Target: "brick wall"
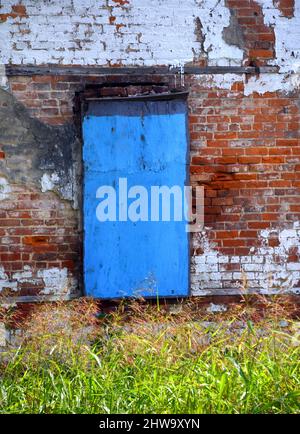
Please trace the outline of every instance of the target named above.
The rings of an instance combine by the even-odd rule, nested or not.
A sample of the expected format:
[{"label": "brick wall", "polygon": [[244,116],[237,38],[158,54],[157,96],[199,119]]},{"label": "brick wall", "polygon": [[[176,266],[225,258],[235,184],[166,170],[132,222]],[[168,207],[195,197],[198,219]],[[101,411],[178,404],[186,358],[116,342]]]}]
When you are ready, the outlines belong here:
[{"label": "brick wall", "polygon": [[[48,135],[57,134],[56,129],[69,125],[75,126],[76,134],[80,135],[80,113],[76,112],[77,102],[77,94],[82,93],[86,96],[123,96],[154,92],[159,93],[167,91],[174,85],[174,78],[154,76],[138,76],[133,79],[123,76],[67,76],[35,75],[33,76],[14,76],[9,79],[10,93],[17,99],[3,98],[0,91],[0,117],[14,116],[15,106],[17,102],[24,106],[27,115],[16,113],[16,122],[4,123],[0,144],[0,174],[6,166],[6,177],[0,177],[0,182],[5,181],[0,198],[0,293],[6,297],[24,297],[37,296],[48,299],[53,296],[74,297],[82,291],[81,281],[82,255],[81,210],[80,203],[74,206],[75,201],[71,196],[64,200],[64,192],[56,188],[57,168],[48,153],[50,163],[48,169],[38,170],[33,161],[37,158],[40,166],[45,157],[43,152],[36,157],[34,153],[34,147],[43,145],[24,134],[34,135],[41,125],[52,126],[42,134],[42,141]],[[14,176],[13,170],[18,170],[19,164],[29,167],[27,171],[37,172],[36,176],[26,178],[26,182],[13,182]],[[74,167],[80,182],[71,185],[75,190],[80,202],[81,190],[81,167]],[[42,124],[35,125],[29,122],[27,117],[38,120]],[[16,144],[19,153],[16,163]],[[29,153],[24,149],[25,142],[29,149]],[[58,180],[59,185],[65,180]],[[80,156],[80,152],[77,148],[76,152]],[[46,167],[43,161],[42,168]]]},{"label": "brick wall", "polygon": [[9,194],[9,198],[1,202],[0,217],[0,294],[5,297],[24,296],[34,296],[38,294],[42,297],[49,295],[71,296],[79,294],[78,285],[80,278],[80,261],[81,245],[78,233],[78,222],[76,216],[68,204],[63,203],[52,193],[44,193],[21,185],[12,185]]},{"label": "brick wall", "polygon": [[[243,78],[233,83],[231,89],[213,88],[208,79],[192,76],[184,82],[190,93],[188,100],[191,148],[191,177],[193,185],[205,185],[205,232],[194,235],[192,258],[192,286],[194,294],[235,294],[245,287],[252,291],[276,291],[280,288],[297,291],[300,274],[299,257],[300,209],[299,204],[300,182],[299,111],[297,94],[287,96],[279,92],[255,93],[245,97]],[[4,236],[15,235],[9,241],[16,245],[12,249],[17,252],[21,247],[31,254],[31,266],[37,269],[45,267],[74,269],[74,259],[80,247],[80,235],[72,233],[72,220],[66,205],[59,213],[52,195],[48,202],[41,193],[31,194],[26,197],[33,197],[32,205],[28,205],[27,225],[36,227],[27,229],[23,220],[1,220],[10,227],[17,223],[22,228],[9,229]],[[105,96],[109,94],[125,96],[130,88],[135,93],[150,90],[140,85],[109,87],[105,83],[117,77],[91,77],[87,78],[66,76],[57,77],[43,76],[28,77],[11,77],[10,86],[14,95],[27,106],[31,115],[51,124],[61,124],[72,121],[75,93],[91,88],[97,89],[98,94]],[[34,212],[36,200],[43,201],[49,221],[37,219],[41,211]],[[158,77],[153,85],[159,92],[173,85],[173,77],[167,85],[166,78]],[[25,262],[19,261],[19,265],[30,265]],[[4,253],[12,248],[4,246]],[[15,199],[9,204],[14,209]],[[6,256],[10,261],[17,258]],[[9,267],[15,267],[11,261]],[[11,214],[4,214],[7,219]]]},{"label": "brick wall", "polygon": [[[64,119],[60,111],[56,120],[50,119],[59,126],[51,127],[45,114],[49,115],[46,108],[52,104],[54,96],[50,99],[49,94],[41,93],[42,105],[39,105],[39,97],[38,88],[33,92],[26,77],[17,77],[12,80],[11,90],[22,102],[21,91],[29,107],[40,107],[40,112],[28,112],[10,93],[0,90],[0,261],[0,294],[5,297],[24,297],[29,298],[38,294],[42,297],[57,296],[71,297],[79,294],[81,287],[81,214],[79,208],[74,206],[74,202],[66,187],[67,177],[61,179],[58,191],[51,183],[52,178],[45,175],[55,168],[63,172],[69,166],[59,166],[64,160],[69,159],[70,168],[77,163],[69,149],[64,157],[63,152],[65,145],[63,138],[66,137],[68,147],[72,146],[73,135],[69,133],[70,127],[61,126],[61,122],[69,124],[72,117],[72,111],[67,113]],[[63,102],[68,103],[67,99]]]},{"label": "brick wall", "polygon": [[[99,96],[139,94],[149,91],[159,93],[181,85],[190,92],[188,100],[191,149],[190,166],[192,185],[205,185],[205,228],[202,233],[193,235],[191,270],[192,293],[197,295],[236,294],[243,288],[255,292],[299,291],[300,270],[299,141],[299,53],[298,40],[300,13],[299,5],[295,1],[259,0],[189,1],[168,0],[168,8],[161,0],[120,2],[91,0],[85,3],[74,1],[36,2],[29,0],[18,3],[8,0],[0,9],[0,36],[8,42],[0,51],[1,63],[91,65],[117,66],[128,65],[272,65],[278,67],[278,73],[265,73],[249,76],[235,74],[191,76],[85,76],[70,74],[18,76],[0,77],[6,92],[0,90],[0,216],[0,291],[11,296],[74,294],[81,288],[81,261],[80,150],[76,94],[84,92]],[[54,161],[52,155],[60,156]]]},{"label": "brick wall", "polygon": [[205,186],[205,224],[208,230],[194,237],[194,256],[192,268],[192,280],[195,293],[201,294],[218,293],[229,293],[245,287],[252,291],[274,292],[297,287],[300,276],[299,252],[300,218],[299,196],[300,192],[299,137],[299,98],[297,94],[287,96],[279,92],[267,92],[262,95],[255,93],[246,97],[243,92],[243,82],[235,82],[230,90],[208,88],[205,83],[199,84],[196,79],[191,79],[190,85],[191,89],[190,99],[191,175],[193,182]]},{"label": "brick wall", "polygon": [[184,65],[190,62],[204,61],[210,65],[228,65],[241,64],[245,61],[265,63],[271,60],[275,64],[289,68],[291,60],[299,60],[300,56],[299,38],[300,18],[299,4],[293,0],[201,0],[135,0],[122,1],[116,0],[85,0],[84,2],[67,0],[42,1],[28,0],[7,0],[0,5],[0,35],[5,44],[1,48],[0,63],[28,64],[57,63],[64,64],[107,65]]}]

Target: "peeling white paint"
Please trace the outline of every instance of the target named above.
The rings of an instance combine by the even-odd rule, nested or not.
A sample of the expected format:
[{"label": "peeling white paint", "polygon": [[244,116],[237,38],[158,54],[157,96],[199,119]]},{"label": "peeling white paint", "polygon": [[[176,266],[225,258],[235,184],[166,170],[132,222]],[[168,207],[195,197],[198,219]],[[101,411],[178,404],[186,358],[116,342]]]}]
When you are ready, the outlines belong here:
[{"label": "peeling white paint", "polygon": [[218,313],[225,312],[227,311],[227,307],[223,304],[218,304],[210,303],[210,304],[207,309],[207,312],[212,313]]},{"label": "peeling white paint", "polygon": [[74,282],[71,281],[68,276],[68,269],[64,268],[60,269],[60,268],[53,267],[48,269],[38,270],[37,276],[43,279],[45,285],[44,289],[40,291],[40,294],[49,295],[47,294],[60,295],[71,292],[69,291],[74,287]]},{"label": "peeling white paint", "polygon": [[25,265],[23,271],[19,272],[16,272],[12,274],[12,280],[16,280],[19,283],[30,283],[34,285],[36,284],[36,280],[33,278],[33,274],[32,270],[29,266]]},{"label": "peeling white paint", "polygon": [[289,19],[283,16],[279,8],[278,7],[274,7],[273,0],[256,0],[262,7],[265,24],[274,28],[275,38],[275,46],[276,58],[269,61],[270,64],[280,66],[281,73],[287,73],[292,70],[293,62],[299,63],[300,59],[300,45],[299,41],[300,25],[300,3],[296,0],[294,10],[294,17]]},{"label": "peeling white paint", "polygon": [[293,64],[291,72],[283,74],[279,73],[264,73],[257,76],[251,76],[246,79],[245,74],[217,74],[199,75],[197,78],[199,83],[208,87],[214,87],[221,89],[231,90],[233,84],[237,82],[243,82],[244,86],[244,95],[248,96],[254,93],[263,94],[267,92],[272,92],[281,91],[287,93],[291,92],[300,88],[300,65]]},{"label": "peeling white paint", "polygon": [[246,83],[245,81],[245,88],[244,93],[246,96],[250,95],[254,92],[261,94],[268,92],[282,91],[287,93],[300,88],[300,67],[295,65],[291,67],[294,69],[290,72],[285,74],[279,73],[260,74],[258,77],[254,76],[250,77]]},{"label": "peeling white paint", "polygon": [[41,179],[41,188],[42,192],[51,191],[59,181],[60,180],[57,174],[56,173],[52,173],[50,176],[48,173],[44,173]]},{"label": "peeling white paint", "polygon": [[13,291],[17,291],[17,282],[15,281],[10,281],[8,276],[5,272],[4,267],[0,265],[0,292],[6,289],[12,290]]},{"label": "peeling white paint", "polygon": [[211,87],[215,87],[219,89],[225,89],[230,90],[233,84],[239,81],[243,81],[245,84],[245,75],[243,74],[233,74],[230,73],[226,74],[213,74],[201,75],[197,76],[198,82],[204,86]]},{"label": "peeling white paint", "polygon": [[78,209],[78,201],[80,189],[80,186],[78,185],[78,181],[76,178],[76,173],[80,173],[80,169],[77,167],[77,163],[75,162],[74,161],[72,168],[69,169],[69,174],[68,178],[71,181],[63,185],[59,185],[59,191],[64,199],[71,201],[73,203],[73,207],[74,209]]},{"label": "peeling white paint", "polygon": [[[223,28],[229,25],[230,11],[224,4],[224,0],[187,0],[183,2],[179,0],[131,0],[122,7],[111,2],[107,8],[107,0],[88,0],[88,2],[80,2],[76,0],[66,0],[38,3],[34,0],[26,0],[22,2],[26,10],[28,17],[18,18],[18,25],[12,16],[0,25],[0,37],[7,42],[2,49],[0,59],[2,63],[29,64],[56,63],[66,64],[103,65],[119,63],[126,65],[182,65],[200,57],[207,57],[210,65],[227,64],[240,64],[244,54],[238,47],[226,44],[222,36]],[[197,17],[201,20],[204,39],[203,43],[204,53],[195,32],[196,26],[195,21]],[[6,0],[2,6],[1,13],[9,13],[16,0]],[[22,31],[26,31],[26,40],[23,36]]]},{"label": "peeling white paint", "polygon": [[52,174],[44,173],[40,181],[41,188],[42,192],[53,191],[59,192],[60,195],[65,199],[73,202],[73,208],[78,210],[78,200],[80,189],[78,184],[78,180],[76,178],[76,173],[79,173],[79,169],[74,161],[74,166],[69,170],[69,174],[68,179],[71,181],[62,185],[61,178],[58,173],[54,172]]},{"label": "peeling white paint", "polygon": [[5,66],[4,64],[0,64],[0,87],[4,89],[8,89],[8,79],[7,79]]},{"label": "peeling white paint", "polygon": [[0,201],[3,200],[7,199],[9,196],[10,191],[11,193],[11,188],[9,184],[7,179],[3,177],[0,177]]},{"label": "peeling white paint", "polygon": [[62,268],[54,267],[46,269],[41,269],[36,272],[29,266],[25,265],[22,271],[19,271],[12,274],[10,279],[2,266],[0,266],[0,292],[6,289],[12,290],[16,292],[19,290],[19,285],[24,283],[32,285],[33,287],[39,285],[44,284],[44,288],[38,293],[42,295],[60,296],[75,293],[77,289],[77,281],[74,276],[69,275],[67,268]]},{"label": "peeling white paint", "polygon": [[[192,258],[192,267],[191,286],[193,295],[206,295],[222,293],[226,294],[240,294],[247,291],[266,294],[289,293],[300,293],[299,282],[300,284],[300,262],[288,262],[288,260],[292,247],[295,255],[300,255],[300,226],[297,220],[290,229],[282,229],[262,230],[259,235],[261,242],[261,246],[257,248],[252,248],[250,256],[234,256],[230,257],[221,254],[214,249],[214,244],[209,241],[208,233],[209,229],[205,232],[202,232],[194,241],[195,248],[203,248],[203,254]],[[229,271],[226,264],[239,264],[239,271]],[[278,238],[278,246],[273,247],[269,245],[269,240],[273,237]]]},{"label": "peeling white paint", "polygon": [[[260,278],[260,284],[266,293],[271,287],[281,291],[289,290],[296,286],[300,280],[300,263],[296,262],[288,262],[289,250],[294,247],[298,256],[300,253],[300,235],[299,222],[295,222],[292,229],[274,230],[267,230],[261,231],[260,236],[262,240],[262,246],[257,249],[254,256],[264,255],[264,263],[261,268],[261,270],[257,270]],[[277,236],[279,241],[279,245],[275,247],[269,246],[268,242],[271,236]],[[281,258],[279,263],[274,262],[275,257]],[[265,275],[261,275],[260,271]]]},{"label": "peeling white paint", "polygon": [[262,8],[264,16],[264,21],[266,25],[273,27],[275,35],[275,58],[268,61],[269,65],[280,67],[280,73],[276,74],[263,74],[258,77],[250,77],[248,81],[245,85],[245,95],[250,95],[254,92],[262,93],[277,91],[290,92],[300,87],[300,3],[296,1],[295,4],[294,17],[289,19],[283,16],[278,8],[274,7],[273,0],[258,0]]},{"label": "peeling white paint", "polygon": [[5,272],[4,273],[4,268],[0,266],[0,280],[6,280],[8,278]]},{"label": "peeling white paint", "polygon": [[[221,65],[240,65],[243,59],[243,50],[242,50],[236,46],[227,44],[223,38],[223,29],[230,25],[230,11],[225,5],[224,0],[219,1],[209,0],[205,0],[200,2],[193,2],[197,4],[196,11],[194,7],[193,13],[200,18],[203,27],[202,31],[204,36],[204,49],[207,54],[208,65],[212,66]],[[182,8],[180,1],[178,5],[178,11]]]},{"label": "peeling white paint", "polygon": [[9,336],[8,332],[4,323],[2,322],[0,322],[0,347],[4,347],[8,344],[7,343]]},{"label": "peeling white paint", "polygon": [[[106,0],[90,0],[84,3],[70,0],[43,2],[42,6],[34,0],[26,0],[21,3],[25,8],[27,16],[19,17],[18,22],[11,16],[0,24],[0,38],[6,41],[5,47],[1,48],[0,59],[1,64],[40,64],[51,63],[55,64],[100,65],[105,66],[113,64],[149,66],[154,65],[182,66],[196,60],[206,58],[208,65],[243,65],[244,51],[235,45],[230,45],[224,40],[223,31],[230,23],[230,10],[225,5],[225,0],[187,0],[183,3],[179,0],[131,0],[122,7],[113,3],[108,5]],[[280,9],[273,4],[273,0],[258,0],[263,12],[265,24],[274,28],[276,58],[268,61],[269,65],[280,67],[280,73],[269,74],[250,78],[245,84],[245,95],[280,90],[288,92],[299,87],[300,37],[300,2],[295,2],[294,18],[287,18],[282,15]],[[227,89],[233,84],[234,76],[227,74],[207,77],[208,85]],[[1,13],[10,13],[16,1],[8,0],[2,5]],[[196,19],[201,21],[201,36],[197,32]],[[1,72],[0,65],[0,79],[6,84],[5,70]],[[237,76],[237,81],[241,81],[241,76]],[[26,30],[26,41],[23,35]],[[45,180],[46,184],[52,181]]]}]

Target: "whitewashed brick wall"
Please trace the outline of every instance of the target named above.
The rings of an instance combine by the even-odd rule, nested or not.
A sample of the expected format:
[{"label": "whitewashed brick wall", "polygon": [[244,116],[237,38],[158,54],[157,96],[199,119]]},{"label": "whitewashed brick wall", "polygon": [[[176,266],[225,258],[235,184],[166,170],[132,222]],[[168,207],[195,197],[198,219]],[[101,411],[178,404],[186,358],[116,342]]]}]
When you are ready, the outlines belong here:
[{"label": "whitewashed brick wall", "polygon": [[[0,13],[3,17],[0,23],[0,63],[29,64],[56,63],[64,64],[105,65],[119,64],[128,65],[174,65],[183,64],[204,57],[208,58],[208,64],[213,65],[241,64],[244,52],[236,46],[227,44],[223,38],[223,28],[229,25],[230,13],[223,0],[184,0],[51,0],[1,0],[0,5]],[[291,61],[295,63],[299,58],[300,6],[297,0],[293,19],[287,19],[281,16],[279,9],[274,6],[272,0],[257,0],[263,8],[266,21],[274,26],[276,37],[277,63],[289,69]],[[196,32],[196,18],[200,18],[202,26],[202,42]],[[15,14],[13,9],[16,5],[24,7],[22,14]]]}]

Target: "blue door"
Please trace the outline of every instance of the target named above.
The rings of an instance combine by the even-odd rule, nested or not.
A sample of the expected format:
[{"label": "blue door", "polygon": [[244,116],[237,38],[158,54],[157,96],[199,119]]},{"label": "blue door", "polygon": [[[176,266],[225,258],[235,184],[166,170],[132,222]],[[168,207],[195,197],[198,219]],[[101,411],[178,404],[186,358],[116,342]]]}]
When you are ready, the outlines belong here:
[{"label": "blue door", "polygon": [[[164,215],[162,202],[167,201],[168,195],[161,195],[161,187],[166,190],[175,186],[176,192],[183,190],[188,181],[187,157],[188,153],[187,126],[187,110],[185,98],[175,97],[164,100],[102,100],[89,101],[83,121],[84,206],[84,282],[86,295],[101,298],[176,296],[187,296],[189,291],[189,241],[185,218],[176,213],[174,196],[170,194],[170,207],[166,206]],[[160,201],[160,208],[156,209],[158,196]]]}]

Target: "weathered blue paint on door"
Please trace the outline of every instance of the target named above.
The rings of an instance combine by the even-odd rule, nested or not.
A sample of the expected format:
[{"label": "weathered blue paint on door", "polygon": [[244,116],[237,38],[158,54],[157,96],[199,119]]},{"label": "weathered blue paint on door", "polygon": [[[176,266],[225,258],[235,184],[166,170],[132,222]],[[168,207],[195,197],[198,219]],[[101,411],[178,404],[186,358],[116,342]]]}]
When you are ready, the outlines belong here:
[{"label": "weathered blue paint on door", "polygon": [[[100,201],[96,197],[96,190],[103,185],[110,185],[117,189],[119,178],[127,178],[128,189],[134,185],[146,186],[150,196],[150,186],[169,186],[178,185],[183,188],[187,181],[187,118],[185,100],[175,99],[163,101],[91,101],[83,121],[84,201],[84,273],[85,291],[87,295],[102,298],[115,298],[141,295],[146,297],[167,296],[188,296],[189,280],[189,248],[188,235],[185,229],[186,222],[172,220],[168,222],[132,221],[99,222],[96,217],[96,208]],[[120,210],[117,203],[117,217]]]}]

